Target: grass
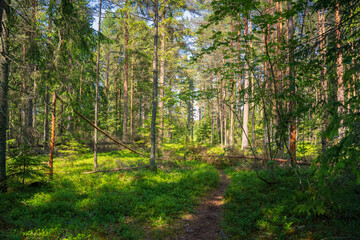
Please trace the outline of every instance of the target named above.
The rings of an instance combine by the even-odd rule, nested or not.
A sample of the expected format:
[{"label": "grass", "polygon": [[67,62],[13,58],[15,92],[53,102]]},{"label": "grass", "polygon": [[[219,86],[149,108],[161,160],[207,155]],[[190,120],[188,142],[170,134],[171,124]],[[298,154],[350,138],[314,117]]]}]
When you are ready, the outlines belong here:
[{"label": "grass", "polygon": [[[360,209],[359,194],[355,192],[360,190],[359,186],[349,185],[341,187],[338,186],[328,193],[321,192],[317,195],[313,193],[320,190],[315,190],[316,182],[306,182],[305,187],[305,191],[301,189],[298,181],[292,169],[281,168],[275,169],[273,173],[266,170],[258,171],[262,177],[275,182],[274,184],[268,184],[261,180],[254,171],[235,171],[235,168],[229,168],[225,171],[231,178],[230,184],[225,195],[225,204],[223,225],[226,233],[232,239],[336,239],[340,237],[343,239],[353,239],[351,237],[360,237]],[[299,171],[304,179],[311,179],[308,170]]]},{"label": "grass", "polygon": [[[54,162],[54,180],[39,188],[24,187],[20,192],[15,189],[6,194],[0,195],[0,239],[129,239],[160,238],[173,233],[171,228],[181,215],[193,211],[195,205],[203,195],[218,184],[219,178],[217,170],[208,164],[193,162],[182,162],[176,167],[160,169],[156,172],[145,169],[135,171],[88,174],[81,173],[92,170],[93,166],[93,157],[90,153],[75,157],[56,158]],[[144,165],[148,161],[125,150],[99,154],[98,161],[101,170],[117,167]]]}]

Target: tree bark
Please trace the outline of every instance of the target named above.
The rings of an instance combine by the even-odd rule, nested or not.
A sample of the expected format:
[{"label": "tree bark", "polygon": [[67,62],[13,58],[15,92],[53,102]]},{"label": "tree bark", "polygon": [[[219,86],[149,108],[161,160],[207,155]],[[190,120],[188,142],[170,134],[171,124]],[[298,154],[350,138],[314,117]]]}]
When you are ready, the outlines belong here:
[{"label": "tree bark", "polygon": [[54,153],[55,137],[56,116],[56,94],[57,93],[53,92],[52,97],[52,121],[51,134],[50,149],[48,166],[49,168],[49,176],[51,180],[53,177],[53,157]]},{"label": "tree bark", "polygon": [[8,16],[10,12],[9,1],[4,0],[0,0],[0,22],[1,20],[0,29],[0,91],[0,192],[6,192],[7,188],[6,183],[7,176],[6,175],[6,133],[8,125],[8,92],[9,72],[9,68],[8,53],[9,47]]},{"label": "tree bark", "polygon": [[45,91],[45,104],[44,121],[44,146],[43,148],[44,152],[47,152],[48,148],[49,134],[49,93],[48,86],[46,86]]}]

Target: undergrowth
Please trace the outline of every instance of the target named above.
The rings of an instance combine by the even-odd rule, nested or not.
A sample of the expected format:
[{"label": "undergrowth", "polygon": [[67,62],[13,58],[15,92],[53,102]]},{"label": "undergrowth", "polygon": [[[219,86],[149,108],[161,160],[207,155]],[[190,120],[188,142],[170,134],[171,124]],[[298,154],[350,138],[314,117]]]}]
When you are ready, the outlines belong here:
[{"label": "undergrowth", "polygon": [[272,179],[271,185],[262,181],[254,171],[239,171],[229,167],[226,171],[231,178],[229,186],[225,195],[225,204],[223,225],[226,233],[232,239],[341,239],[358,239],[360,235],[360,187],[352,182],[343,180],[343,185],[327,189],[319,187],[316,179],[312,177],[310,170],[306,169],[299,170],[305,188],[302,189],[292,169],[286,168],[275,168],[272,173],[268,170],[262,170],[258,172],[263,178]]},{"label": "undergrowth", "polygon": [[[54,180],[37,187],[27,186],[18,191],[17,185],[11,186],[9,193],[0,195],[0,239],[143,239],[148,237],[156,239],[171,233],[172,223],[184,213],[192,212],[200,197],[206,194],[209,190],[217,185],[219,178],[217,170],[209,164],[199,163],[193,161],[177,163],[176,167],[162,169],[154,172],[144,168],[136,171],[99,173],[93,174],[81,174],[92,169],[93,163],[93,154],[85,154],[74,158],[61,157],[54,160]],[[98,159],[101,169],[128,166],[138,166],[147,162],[143,159],[125,150],[99,154]]]}]

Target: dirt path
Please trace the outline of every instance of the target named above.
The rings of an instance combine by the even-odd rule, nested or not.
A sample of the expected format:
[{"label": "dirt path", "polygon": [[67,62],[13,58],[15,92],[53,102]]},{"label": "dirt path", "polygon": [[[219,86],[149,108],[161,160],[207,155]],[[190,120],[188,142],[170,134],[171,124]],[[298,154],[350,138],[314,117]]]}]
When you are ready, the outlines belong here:
[{"label": "dirt path", "polygon": [[208,195],[200,204],[195,210],[195,214],[190,214],[185,217],[183,227],[184,225],[184,232],[177,237],[172,239],[177,240],[215,240],[224,238],[221,228],[220,221],[221,223],[221,218],[223,202],[223,198],[226,188],[229,183],[229,180],[225,174],[220,170],[221,179],[219,187]]}]

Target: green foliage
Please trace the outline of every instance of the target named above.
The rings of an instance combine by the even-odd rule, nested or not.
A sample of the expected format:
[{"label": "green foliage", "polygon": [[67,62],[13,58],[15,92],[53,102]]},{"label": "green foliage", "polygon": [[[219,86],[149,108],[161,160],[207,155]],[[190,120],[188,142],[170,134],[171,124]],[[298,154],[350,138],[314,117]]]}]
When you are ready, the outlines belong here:
[{"label": "green foliage", "polygon": [[[224,221],[223,223],[226,233],[233,239],[315,239],[337,236],[359,236],[360,232],[358,227],[360,223],[360,202],[355,200],[359,195],[360,187],[353,184],[347,185],[343,184],[341,188],[332,188],[332,194],[325,194],[318,184],[316,178],[311,178],[311,170],[300,170],[300,178],[308,180],[305,192],[301,188],[297,178],[295,177],[292,169],[280,168],[282,169],[274,169],[274,182],[269,185],[260,179],[255,172],[227,170],[231,177],[231,182],[225,196],[226,200]],[[273,173],[266,171],[261,171],[257,173],[264,177]]]},{"label": "green foliage", "polygon": [[88,148],[84,145],[80,143],[74,139],[70,139],[65,145],[62,145],[60,146],[58,151],[62,157],[68,161],[70,161],[70,162],[72,166],[74,162],[78,157],[80,155],[82,155],[90,152]]},{"label": "green foliage", "polygon": [[[55,173],[54,180],[46,186],[21,192],[12,192],[0,196],[1,238],[47,239],[52,238],[77,239],[142,239],[150,237],[154,234],[170,234],[172,229],[168,228],[181,214],[191,212],[200,197],[218,184],[219,177],[216,169],[208,164],[192,162],[185,162],[178,167],[165,171],[159,170],[155,172],[145,169],[141,169],[137,171],[98,173],[85,175],[81,173],[92,169],[93,156],[89,155],[78,155],[77,159],[71,167],[67,162],[68,158],[58,158],[54,159]],[[98,159],[100,169],[136,165],[145,160],[126,150],[99,154]]]},{"label": "green foliage", "polygon": [[46,164],[46,157],[42,156],[33,156],[33,153],[29,147],[21,147],[12,149],[8,155],[13,156],[8,159],[8,166],[7,173],[10,180],[14,182],[21,182],[24,186],[25,182],[29,182],[40,179],[44,176],[44,173],[48,168]]}]

